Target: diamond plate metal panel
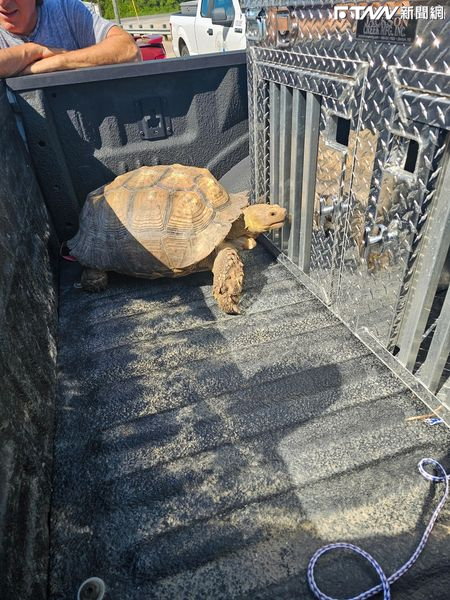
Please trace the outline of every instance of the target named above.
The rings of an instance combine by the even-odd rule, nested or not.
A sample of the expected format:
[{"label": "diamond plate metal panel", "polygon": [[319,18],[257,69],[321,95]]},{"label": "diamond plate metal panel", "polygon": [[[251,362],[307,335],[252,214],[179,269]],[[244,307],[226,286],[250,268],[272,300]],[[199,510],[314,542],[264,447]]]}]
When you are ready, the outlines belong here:
[{"label": "diamond plate metal panel", "polygon": [[252,202],[269,202],[270,176],[269,126],[269,87],[267,82],[259,80],[255,74],[256,67],[249,53],[250,75],[248,82],[250,103],[249,107],[250,113],[250,121],[253,129],[251,136],[253,142],[250,146],[250,157],[252,172],[252,179],[254,183],[252,189],[253,193]]},{"label": "diamond plate metal panel", "polygon": [[[405,328],[405,315],[408,305],[413,302],[417,292],[413,283],[417,270],[417,258],[423,254],[423,246],[425,241],[430,237],[429,234],[423,235],[423,230],[429,228],[429,218],[430,212],[436,213],[434,202],[436,191],[436,187],[442,174],[442,168],[445,157],[449,134],[441,129],[440,138],[437,142],[437,147],[431,167],[431,173],[428,180],[426,194],[423,200],[422,205],[421,215],[417,222],[415,235],[412,236],[411,247],[406,268],[400,290],[399,299],[390,332],[390,339],[388,347],[391,350],[396,349],[401,330]],[[421,318],[421,315],[417,314],[417,319]],[[440,223],[446,224],[445,220]]]},{"label": "diamond plate metal panel", "polygon": [[[257,71],[260,78],[285,86],[301,89],[334,100],[336,109],[337,109],[337,102],[350,102],[353,94],[353,81],[343,81],[338,79],[324,78],[322,74],[316,74],[305,71],[276,67],[263,63],[258,63]],[[346,107],[342,105],[341,112],[346,111]]]},{"label": "diamond plate metal panel", "polygon": [[356,79],[360,76],[362,69],[368,65],[367,61],[352,60],[346,59],[338,59],[328,56],[312,55],[306,54],[299,49],[287,51],[271,48],[252,46],[250,50],[251,53],[257,63],[267,63],[280,66],[286,69],[296,70],[301,69],[309,71],[311,75],[325,73],[330,77],[334,77],[337,79],[349,78]]},{"label": "diamond plate metal panel", "polygon": [[[340,278],[339,297],[336,308],[341,317],[354,328],[367,327],[384,345],[388,346],[392,335],[392,322],[398,311],[398,304],[407,290],[403,288],[403,283],[414,258],[412,251],[414,240],[418,234],[421,220],[425,212],[424,202],[431,173],[430,167],[437,149],[438,137],[436,130],[425,125],[418,124],[407,130],[387,132],[387,142],[382,134],[379,139],[380,149],[386,146],[387,152],[378,178],[375,160],[371,191],[365,207],[359,201],[350,216],[351,226],[359,221],[356,240],[350,229],[345,239],[343,249],[344,255]],[[418,154],[414,174],[404,170],[408,144],[417,140]],[[369,236],[378,241],[372,245],[367,244]],[[365,225],[363,230],[360,216],[363,212]],[[384,233],[380,240],[379,231]]]},{"label": "diamond plate metal panel", "polygon": [[[339,315],[355,330],[365,328],[387,348],[395,347],[405,310],[412,293],[410,285],[429,209],[432,205],[447,133],[450,128],[450,72],[447,40],[450,36],[450,19],[418,19],[415,36],[409,44],[388,43],[358,38],[356,21],[351,17],[335,21],[333,13],[334,2],[311,1],[295,2],[277,14],[276,6],[285,7],[284,2],[244,0],[243,7],[252,6],[259,19],[261,39],[249,41],[254,89],[270,88],[299,90],[320,100],[319,135],[316,161],[309,160],[309,168],[314,163],[316,180],[310,187],[313,205],[311,241],[304,271]],[[270,154],[278,145],[269,135],[254,142],[255,172],[263,171],[261,191],[266,199],[270,198]],[[276,242],[293,262],[301,264],[297,259],[298,238],[286,240],[286,234]],[[296,167],[291,156],[290,178],[296,182],[292,187],[300,197],[299,173],[305,174],[304,153],[300,152],[296,161],[304,161]],[[290,195],[291,237],[302,225],[299,213],[299,199]],[[275,119],[268,103],[261,98],[255,112],[266,109],[266,119]],[[344,144],[336,128],[346,121],[349,132]],[[272,138],[282,132],[283,124],[278,121],[277,129],[272,130]]]},{"label": "diamond plate metal panel", "polygon": [[[368,64],[361,61],[337,60],[267,49],[256,48],[249,51],[253,68],[250,86],[256,112],[254,122],[257,128],[253,152],[257,197],[279,203],[290,210],[290,225],[300,223],[299,202],[292,191],[292,183],[299,177],[298,172],[315,172],[315,190],[310,191],[314,207],[313,230],[311,235],[310,254],[307,261],[310,275],[317,283],[324,301],[331,302],[333,293],[334,264],[338,263],[344,227],[342,208],[350,195],[351,172],[360,120],[359,112]],[[297,165],[291,159],[291,149],[297,145],[291,138],[293,127],[293,89],[322,99],[322,106],[318,117],[319,149],[312,165]],[[297,233],[287,226],[283,231],[274,233],[272,239],[284,251],[290,252],[290,258],[298,264],[306,264],[300,250],[300,240],[291,238]],[[336,130],[341,120],[349,121],[350,133],[349,147],[344,146],[336,140]],[[330,202],[336,202],[336,211],[325,219],[320,213],[322,204],[326,205]],[[303,116],[296,113],[294,123]],[[269,164],[269,177],[261,175],[265,173]],[[269,111],[267,111],[267,89],[269,98]],[[289,109],[285,103],[289,97]],[[299,187],[296,194],[301,194]]]},{"label": "diamond plate metal panel", "polygon": [[336,141],[336,133],[338,117],[335,111],[336,105],[327,98],[323,101],[321,115],[316,177],[316,191],[314,200],[313,239],[311,249],[311,263],[310,276],[320,288],[324,289],[324,298],[329,302],[333,301],[337,284],[336,277],[339,272],[338,262],[340,256],[344,223],[343,217],[347,209],[345,203],[349,197],[349,185],[356,135],[354,130],[350,132],[352,143],[348,147],[340,144]]},{"label": "diamond plate metal panel", "polygon": [[251,54],[247,52],[247,67],[248,89],[249,122],[249,143],[250,165],[250,202],[254,203],[256,200],[255,196],[256,184],[255,159],[254,151],[256,142],[255,139],[256,123],[254,122],[256,114],[254,96],[254,78],[253,74],[254,70],[254,63]]}]

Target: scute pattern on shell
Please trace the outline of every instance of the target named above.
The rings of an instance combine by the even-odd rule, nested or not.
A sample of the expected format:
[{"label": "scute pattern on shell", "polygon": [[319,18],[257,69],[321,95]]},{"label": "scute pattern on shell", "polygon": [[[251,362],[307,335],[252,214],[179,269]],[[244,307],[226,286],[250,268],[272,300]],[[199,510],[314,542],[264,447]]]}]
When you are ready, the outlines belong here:
[{"label": "scute pattern on shell", "polygon": [[229,195],[207,169],[178,165],[142,167],[132,172],[118,176],[113,182],[90,193],[87,198],[81,214],[79,232],[68,243],[71,253],[85,266],[140,276],[169,275],[175,270],[185,269],[205,259],[226,236],[230,230],[232,222],[237,219],[246,203],[241,195]]}]

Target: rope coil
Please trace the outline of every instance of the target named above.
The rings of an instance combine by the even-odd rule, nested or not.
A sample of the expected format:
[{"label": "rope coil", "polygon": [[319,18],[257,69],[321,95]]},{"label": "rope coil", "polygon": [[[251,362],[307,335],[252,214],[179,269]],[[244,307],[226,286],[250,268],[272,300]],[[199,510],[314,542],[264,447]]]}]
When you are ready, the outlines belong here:
[{"label": "rope coil", "polygon": [[[381,583],[358,595],[344,600],[365,600],[382,591],[384,600],[390,600],[391,597],[390,586],[407,572],[418,559],[426,544],[436,521],[449,495],[449,484],[450,476],[441,464],[435,460],[430,458],[424,458],[418,464],[419,471],[425,479],[436,483],[445,482],[445,489],[442,498],[434,511],[422,537],[415,551],[406,563],[399,569],[389,577],[387,577],[378,563],[371,555],[355,545],[344,542],[329,544],[317,550],[310,560],[307,571],[307,577],[309,586],[314,595],[320,600],[339,600],[323,593],[316,584],[314,576],[314,569],[319,558],[326,553],[338,549],[344,549],[355,553],[366,559],[371,565],[377,573],[380,579]],[[425,466],[433,466],[435,470],[440,475],[432,475],[425,470]]]}]

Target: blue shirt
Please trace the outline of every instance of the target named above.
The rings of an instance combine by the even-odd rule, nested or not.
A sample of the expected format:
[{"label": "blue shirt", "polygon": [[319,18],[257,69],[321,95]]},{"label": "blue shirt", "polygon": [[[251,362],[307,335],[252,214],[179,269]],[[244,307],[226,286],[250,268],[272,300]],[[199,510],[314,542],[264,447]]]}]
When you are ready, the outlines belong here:
[{"label": "blue shirt", "polygon": [[49,47],[62,48],[68,50],[75,50],[93,45],[105,39],[108,32],[115,24],[106,20],[99,16],[91,13],[89,9],[79,0],[43,0],[43,4],[37,8],[38,12],[38,18],[34,30],[27,36],[20,36],[9,32],[0,27],[0,48],[6,48],[26,42],[34,42]]}]

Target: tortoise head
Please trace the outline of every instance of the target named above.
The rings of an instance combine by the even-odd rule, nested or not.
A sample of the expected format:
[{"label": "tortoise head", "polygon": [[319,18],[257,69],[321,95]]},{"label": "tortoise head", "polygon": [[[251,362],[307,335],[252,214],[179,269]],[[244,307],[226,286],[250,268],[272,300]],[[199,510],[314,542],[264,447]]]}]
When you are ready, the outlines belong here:
[{"label": "tortoise head", "polygon": [[245,208],[243,211],[244,219],[246,228],[249,233],[257,235],[274,229],[278,229],[282,227],[286,218],[286,209],[278,205],[261,203],[262,204],[254,204]]}]

